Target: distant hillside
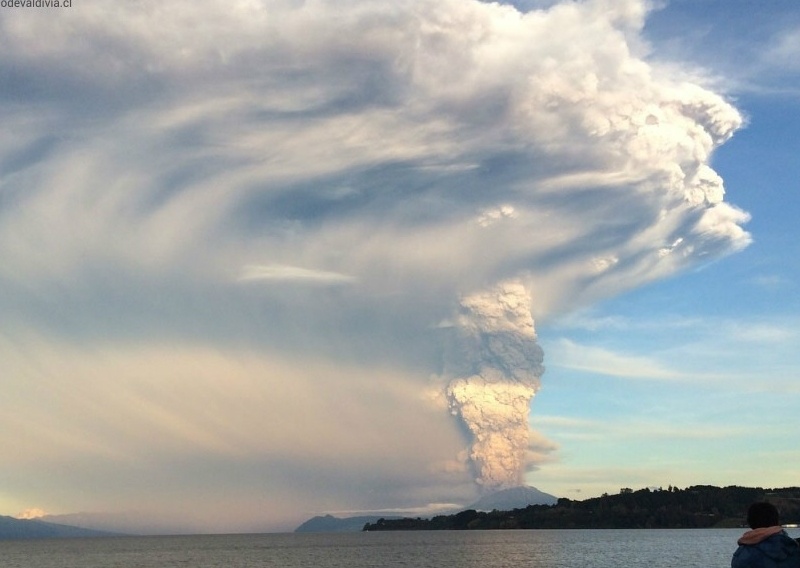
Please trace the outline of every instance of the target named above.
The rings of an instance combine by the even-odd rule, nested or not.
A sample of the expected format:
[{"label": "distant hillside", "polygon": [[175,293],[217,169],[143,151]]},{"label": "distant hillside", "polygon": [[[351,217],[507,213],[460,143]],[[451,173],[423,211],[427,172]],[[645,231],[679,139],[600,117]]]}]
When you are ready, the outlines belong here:
[{"label": "distant hillside", "polygon": [[113,533],[87,529],[71,526],[45,522],[38,520],[24,520],[6,516],[0,516],[0,540],[48,538],[65,538],[88,537],[113,536]]},{"label": "distant hillside", "polygon": [[536,505],[505,511],[480,512],[472,508],[452,515],[442,515],[427,519],[381,519],[366,526],[363,530],[457,530],[480,529],[576,529],[599,528],[698,528],[742,526],[748,506],[755,501],[770,501],[778,507],[783,524],[800,524],[800,487],[777,489],[750,488],[734,486],[722,488],[711,486],[694,486],[682,490],[677,488],[632,490],[624,487],[619,494],[577,501],[562,498],[554,505]]},{"label": "distant hillside", "polygon": [[331,515],[317,516],[310,519],[301,524],[294,532],[301,533],[324,532],[358,532],[363,530],[366,524],[377,522],[380,518],[397,519],[401,517],[361,516],[343,518],[338,518]]}]

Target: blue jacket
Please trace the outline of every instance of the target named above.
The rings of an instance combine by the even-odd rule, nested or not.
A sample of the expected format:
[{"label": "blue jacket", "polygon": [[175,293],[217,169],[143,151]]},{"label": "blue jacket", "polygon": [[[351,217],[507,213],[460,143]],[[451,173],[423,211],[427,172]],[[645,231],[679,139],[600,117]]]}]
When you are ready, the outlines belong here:
[{"label": "blue jacket", "polygon": [[800,568],[800,547],[796,541],[788,536],[784,530],[757,529],[746,533],[739,539],[739,546],[733,556],[731,563],[731,568]]}]

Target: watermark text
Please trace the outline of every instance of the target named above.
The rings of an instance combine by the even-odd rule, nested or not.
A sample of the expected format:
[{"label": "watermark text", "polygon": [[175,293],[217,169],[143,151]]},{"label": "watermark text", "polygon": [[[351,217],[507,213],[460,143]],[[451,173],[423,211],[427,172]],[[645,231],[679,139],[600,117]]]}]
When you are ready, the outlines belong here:
[{"label": "watermark text", "polygon": [[32,8],[36,7],[59,8],[68,8],[72,7],[72,0],[0,0],[0,8]]}]

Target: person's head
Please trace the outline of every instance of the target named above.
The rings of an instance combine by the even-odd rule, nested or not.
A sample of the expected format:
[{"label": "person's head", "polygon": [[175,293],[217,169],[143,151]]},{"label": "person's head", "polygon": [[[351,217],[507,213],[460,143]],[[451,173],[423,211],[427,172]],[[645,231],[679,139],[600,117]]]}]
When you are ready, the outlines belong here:
[{"label": "person's head", "polygon": [[747,522],[751,529],[761,528],[775,526],[780,524],[778,509],[773,505],[767,502],[756,502],[749,507],[747,515]]}]

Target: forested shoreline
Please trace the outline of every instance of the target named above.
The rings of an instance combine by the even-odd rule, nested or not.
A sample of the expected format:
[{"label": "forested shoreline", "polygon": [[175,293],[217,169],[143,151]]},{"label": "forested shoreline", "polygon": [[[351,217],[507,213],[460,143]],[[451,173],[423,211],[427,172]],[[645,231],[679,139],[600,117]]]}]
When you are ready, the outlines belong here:
[{"label": "forested shoreline", "polygon": [[699,485],[681,489],[671,486],[667,488],[621,489],[619,493],[580,501],[560,498],[556,505],[532,505],[522,509],[485,512],[468,509],[452,515],[441,515],[430,518],[381,519],[364,525],[363,531],[412,530],[481,530],[504,529],[572,529],[617,528],[717,528],[743,526],[747,508],[754,501],[770,501],[779,508],[783,524],[800,524],[800,487],[772,489],[731,486],[723,488],[705,485]]}]

